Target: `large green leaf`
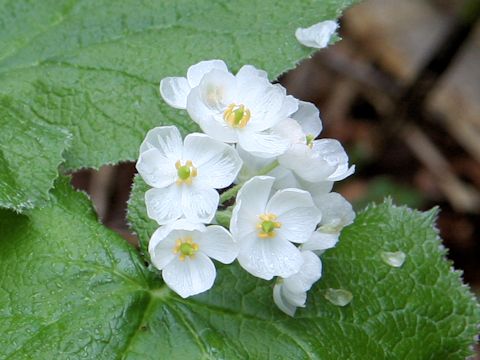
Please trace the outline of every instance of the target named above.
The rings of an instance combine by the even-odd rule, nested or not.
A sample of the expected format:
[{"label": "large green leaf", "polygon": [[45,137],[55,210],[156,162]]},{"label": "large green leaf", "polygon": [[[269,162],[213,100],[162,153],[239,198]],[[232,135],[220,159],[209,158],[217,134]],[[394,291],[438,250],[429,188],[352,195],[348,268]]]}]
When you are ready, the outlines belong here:
[{"label": "large green leaf", "polygon": [[[236,265],[220,267],[214,288],[207,293],[184,300],[168,290],[155,273],[147,270],[135,250],[117,235],[99,224],[85,196],[72,190],[66,179],[61,179],[54,190],[51,203],[46,208],[30,210],[25,216],[0,209],[0,359],[176,359],[219,358],[283,359],[404,358],[461,359],[468,355],[479,318],[478,308],[472,296],[446,261],[436,232],[432,227],[433,213],[419,213],[386,204],[371,208],[359,215],[355,223],[344,231],[339,246],[324,256],[324,276],[310,292],[306,310],[301,308],[293,319],[276,310],[272,300],[272,283],[253,278]],[[325,299],[324,294],[327,288],[343,288],[353,293],[353,301],[345,307],[337,307]],[[380,252],[400,250],[408,255],[402,268],[394,268],[381,261]]]},{"label": "large green leaf", "polygon": [[[186,133],[196,128],[184,113],[168,108],[159,97],[158,86],[160,79],[166,76],[185,76],[187,67],[203,59],[224,58],[234,71],[247,62],[265,69],[274,78],[313,52],[301,46],[294,37],[295,28],[338,17],[342,9],[355,0],[239,0],[235,1],[191,0],[168,1],[162,0],[130,1],[88,0],[0,0],[0,149],[0,206],[21,209],[43,201],[56,175],[61,153],[65,148],[66,168],[94,167],[136,158],[139,145],[148,129],[161,124],[176,124]],[[71,146],[67,149],[64,141],[67,131],[73,136]],[[41,158],[38,162],[31,159],[33,154]],[[18,131],[28,126],[31,131]]]}]

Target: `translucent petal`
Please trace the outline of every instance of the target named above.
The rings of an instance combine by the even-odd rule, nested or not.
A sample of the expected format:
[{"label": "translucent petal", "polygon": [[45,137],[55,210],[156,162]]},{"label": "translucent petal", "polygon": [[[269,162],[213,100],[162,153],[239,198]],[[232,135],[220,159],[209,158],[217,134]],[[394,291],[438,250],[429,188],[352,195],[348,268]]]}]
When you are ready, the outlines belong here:
[{"label": "translucent petal", "polygon": [[238,244],[234,242],[230,233],[223,227],[217,225],[207,226],[205,233],[203,232],[197,242],[201,251],[211,258],[212,258],[226,264],[232,263],[237,257],[239,250]]},{"label": "translucent petal", "polygon": [[352,293],[350,291],[342,289],[334,289],[330,288],[328,289],[327,289],[324,296],[328,300],[335,305],[339,306],[343,306],[342,307],[347,305],[352,301],[353,297]]},{"label": "translucent petal", "polygon": [[168,77],[161,80],[160,85],[160,94],[167,104],[175,108],[182,109],[186,109],[187,97],[191,89],[186,78],[182,77]]},{"label": "translucent petal", "polygon": [[165,188],[157,188],[149,189],[145,194],[145,200],[148,216],[158,222],[158,224],[162,225],[170,223],[174,221],[182,216],[182,209],[179,205],[182,198],[182,195],[179,188],[175,183]]},{"label": "translucent petal", "polygon": [[162,276],[165,282],[171,289],[184,298],[201,293],[210,289],[213,285],[216,275],[216,271],[212,261],[205,255],[199,252],[192,257],[186,257],[183,261],[176,257],[163,269]]},{"label": "translucent petal", "polygon": [[203,134],[190,134],[185,138],[184,153],[184,158],[192,160],[197,169],[197,176],[194,181],[203,187],[209,187],[219,189],[224,188],[232,184],[238,173],[243,163],[234,148],[210,137]]}]

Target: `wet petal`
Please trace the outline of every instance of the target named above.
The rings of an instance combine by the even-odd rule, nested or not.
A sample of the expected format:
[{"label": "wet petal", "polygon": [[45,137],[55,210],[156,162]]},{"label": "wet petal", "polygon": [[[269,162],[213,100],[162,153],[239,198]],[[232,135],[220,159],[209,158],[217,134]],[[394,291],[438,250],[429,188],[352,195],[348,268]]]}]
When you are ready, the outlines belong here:
[{"label": "wet petal", "polygon": [[199,252],[192,257],[186,257],[183,261],[176,257],[163,269],[162,276],[165,282],[171,289],[184,298],[201,293],[210,289],[213,285],[216,275],[216,271],[212,261],[205,255]]}]

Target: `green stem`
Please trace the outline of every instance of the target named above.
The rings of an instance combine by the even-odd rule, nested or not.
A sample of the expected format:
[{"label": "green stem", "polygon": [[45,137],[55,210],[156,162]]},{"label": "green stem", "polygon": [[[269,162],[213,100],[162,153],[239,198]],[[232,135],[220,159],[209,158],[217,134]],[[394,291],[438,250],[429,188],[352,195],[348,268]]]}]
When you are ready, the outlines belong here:
[{"label": "green stem", "polygon": [[[241,187],[243,186],[245,182],[241,182],[221,194],[220,199],[220,203],[222,204],[236,196]],[[279,164],[277,160],[275,160],[270,164],[259,170],[259,171],[256,175],[256,176],[260,176],[268,174],[271,171],[276,168]]]}]

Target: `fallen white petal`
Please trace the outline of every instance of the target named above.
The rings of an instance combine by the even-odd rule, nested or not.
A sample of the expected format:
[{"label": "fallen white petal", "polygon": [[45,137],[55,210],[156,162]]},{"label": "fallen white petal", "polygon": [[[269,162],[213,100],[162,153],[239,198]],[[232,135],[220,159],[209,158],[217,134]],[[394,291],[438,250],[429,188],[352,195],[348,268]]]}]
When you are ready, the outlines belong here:
[{"label": "fallen white petal", "polygon": [[303,45],[309,47],[316,48],[320,49],[326,47],[329,43],[332,36],[335,32],[338,27],[337,21],[328,20],[313,25],[307,28],[297,28],[295,35],[298,41]]}]

